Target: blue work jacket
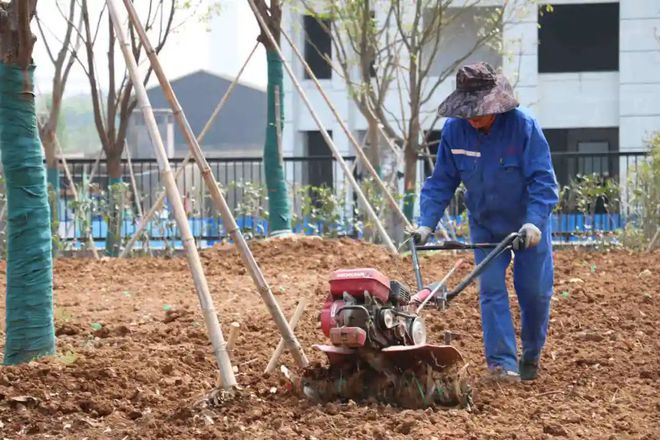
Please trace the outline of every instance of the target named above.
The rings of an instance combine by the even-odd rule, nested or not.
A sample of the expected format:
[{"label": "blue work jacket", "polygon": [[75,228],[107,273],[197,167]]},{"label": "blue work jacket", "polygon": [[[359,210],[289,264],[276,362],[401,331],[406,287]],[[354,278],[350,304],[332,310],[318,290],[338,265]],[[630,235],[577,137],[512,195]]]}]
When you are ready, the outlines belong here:
[{"label": "blue work jacket", "polygon": [[472,239],[477,241],[498,239],[519,229],[524,223],[533,223],[543,232],[554,206],[558,203],[558,186],[553,168],[548,144],[535,118],[525,108],[519,108],[498,115],[488,133],[481,132],[470,126],[467,120],[450,118],[445,123],[434,172],[424,183],[420,198],[421,216],[419,224],[435,229],[461,180],[466,187],[465,202],[469,212]]}]

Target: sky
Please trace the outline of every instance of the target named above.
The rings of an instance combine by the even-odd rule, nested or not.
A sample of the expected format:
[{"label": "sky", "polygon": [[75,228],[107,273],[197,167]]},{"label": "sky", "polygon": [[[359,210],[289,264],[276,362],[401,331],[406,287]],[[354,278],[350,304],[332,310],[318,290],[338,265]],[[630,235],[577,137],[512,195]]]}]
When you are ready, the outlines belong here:
[{"label": "sky", "polygon": [[[191,12],[181,12],[177,21],[177,31],[170,36],[159,58],[169,79],[175,79],[191,72],[203,69],[233,78],[237,73],[255,44],[258,33],[258,26],[246,1],[242,0],[197,0],[202,3],[197,15],[190,18]],[[56,5],[56,1],[65,10],[70,0],[46,0],[38,2],[37,12],[42,21],[47,40],[53,51],[59,50],[58,43],[65,31],[65,22]],[[46,94],[50,91],[54,68],[51,63],[42,37],[33,22],[33,31],[38,36],[33,56],[37,68],[35,74],[37,94]],[[266,63],[264,47],[259,47],[242,76],[242,81],[265,88],[266,84]],[[102,23],[102,27],[97,41],[96,64],[102,87],[108,82],[107,63],[107,21]],[[89,93],[89,83],[81,67],[75,63],[64,96],[69,96]],[[219,4],[220,8],[219,12],[206,22],[200,18],[210,4]],[[103,0],[90,0],[90,17],[97,16]],[[116,47],[117,59],[121,58],[119,47]],[[156,85],[156,80],[152,79],[149,85]],[[84,54],[81,50],[80,58],[85,61]],[[126,15],[122,9],[125,24],[127,21]]]}]

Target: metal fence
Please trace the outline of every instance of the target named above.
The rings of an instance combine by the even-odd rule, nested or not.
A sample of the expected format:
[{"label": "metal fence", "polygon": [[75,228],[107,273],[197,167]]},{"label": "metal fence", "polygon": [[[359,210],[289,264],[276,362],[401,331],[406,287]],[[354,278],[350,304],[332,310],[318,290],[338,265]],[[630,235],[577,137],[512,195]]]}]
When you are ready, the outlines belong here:
[{"label": "metal fence", "polygon": [[[586,175],[596,175],[604,182],[615,182],[618,189],[617,204],[597,200],[590,214],[584,215],[565,193],[561,208],[553,216],[554,233],[558,236],[573,234],[580,231],[609,231],[624,227],[626,216],[626,202],[629,196],[629,180],[634,177],[634,170],[645,157],[646,152],[612,152],[608,153],[554,153],[552,157],[560,186],[564,187]],[[339,216],[349,225],[356,225],[356,199],[338,162],[331,157],[286,157],[284,161],[284,174],[289,188],[291,204],[298,230],[310,230],[309,207],[319,203],[309,192],[309,187],[325,187],[329,189],[340,212]],[[228,203],[237,215],[240,226],[258,235],[265,235],[268,231],[264,170],[261,158],[209,158],[208,162],[215,177],[225,190]],[[201,175],[193,162],[183,166],[183,159],[172,159],[171,164],[188,213],[193,234],[203,247],[225,236],[222,221],[215,212],[203,184]],[[128,188],[122,202],[124,212],[122,230],[122,237],[127,238],[134,232],[140,220],[137,208],[138,202],[144,212],[149,210],[162,190],[158,165],[154,159],[133,159],[131,168],[126,161],[122,162],[124,181]],[[88,219],[94,240],[102,243],[105,239],[108,225],[102,209],[108,198],[107,187],[108,180],[105,161],[77,160],[67,161],[74,181],[90,205]],[[81,237],[81,219],[64,173],[61,173],[61,198],[58,212],[60,237],[65,241],[74,242]],[[167,203],[155,217],[148,229],[151,240],[176,240],[178,234]],[[449,212],[451,219],[457,224],[465,220],[460,193],[452,203]],[[418,167],[420,180],[431,172],[427,159],[420,157]],[[344,157],[354,171],[355,157]],[[350,227],[344,227],[342,233],[355,234]],[[398,187],[403,184],[399,178]]]}]

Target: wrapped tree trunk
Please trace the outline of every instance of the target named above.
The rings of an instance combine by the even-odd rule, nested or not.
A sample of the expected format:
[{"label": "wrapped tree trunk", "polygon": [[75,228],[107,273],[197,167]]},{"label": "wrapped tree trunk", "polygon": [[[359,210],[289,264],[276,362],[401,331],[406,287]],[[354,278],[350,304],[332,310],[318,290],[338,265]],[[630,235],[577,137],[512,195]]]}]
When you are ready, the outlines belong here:
[{"label": "wrapped tree trunk", "polygon": [[[279,0],[271,0],[268,6],[265,0],[258,0],[254,3],[265,21],[265,25],[274,37],[272,41],[267,38],[264,29],[260,23],[261,33],[257,39],[266,48],[268,72],[267,101],[267,119],[266,138],[264,146],[263,160],[269,203],[269,211],[270,235],[276,235],[291,233],[291,216],[286,183],[284,177],[282,156],[278,136],[281,132],[284,119],[283,100],[283,78],[282,61],[278,54],[277,49],[280,40],[282,11]],[[276,102],[279,102],[280,115],[276,115]],[[277,128],[278,120],[281,125]],[[276,94],[280,95],[276,101]]]},{"label": "wrapped tree trunk", "polygon": [[[290,210],[287,190],[278,136],[283,127],[284,114],[283,105],[283,73],[281,60],[275,51],[267,50],[268,81],[267,90],[267,119],[266,136],[263,155],[265,176],[268,193],[270,232],[272,236],[291,232]],[[276,94],[279,94],[279,118],[276,114]],[[278,119],[280,124],[279,130],[277,126]]]},{"label": "wrapped tree trunk", "polygon": [[50,217],[45,170],[37,126],[33,88],[34,66],[30,65],[34,38],[29,27],[36,5],[36,0],[15,0],[10,3],[0,3],[0,146],[6,182],[7,202],[7,267],[5,364],[15,364],[29,361],[39,356],[53,354],[55,350],[52,297],[52,263]]}]

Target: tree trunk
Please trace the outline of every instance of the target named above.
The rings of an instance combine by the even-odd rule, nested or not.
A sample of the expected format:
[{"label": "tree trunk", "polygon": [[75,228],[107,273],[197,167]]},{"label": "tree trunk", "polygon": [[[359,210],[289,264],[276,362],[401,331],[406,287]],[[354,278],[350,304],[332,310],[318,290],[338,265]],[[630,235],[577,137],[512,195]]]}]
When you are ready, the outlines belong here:
[{"label": "tree trunk", "polygon": [[371,164],[374,168],[380,177],[382,177],[381,170],[380,136],[378,126],[378,121],[374,118],[369,118],[368,125],[368,144],[367,157]]},{"label": "tree trunk", "polygon": [[403,212],[407,219],[412,222],[414,214],[414,208],[416,196],[417,164],[417,138],[410,135],[404,151],[404,159],[405,163],[404,168],[404,195]]},{"label": "tree trunk", "polygon": [[[283,79],[282,62],[275,50],[267,50],[268,77],[267,96],[267,125],[263,156],[264,169],[268,194],[270,231],[271,235],[285,234],[291,232],[291,217],[286,182],[284,176],[282,156],[279,146],[278,135],[282,128],[284,119],[283,100]],[[276,102],[276,93],[279,94],[280,125],[277,129]]]},{"label": "tree trunk", "polygon": [[6,365],[28,362],[39,356],[54,354],[55,348],[52,296],[52,244],[46,176],[37,127],[33,89],[33,67],[24,69],[16,65],[0,63],[0,145],[6,182],[8,213],[7,240],[6,335],[4,361]]},{"label": "tree trunk", "polygon": [[123,145],[119,146],[113,146],[112,151],[107,154],[107,169],[108,175],[107,198],[108,203],[107,210],[107,227],[105,252],[107,256],[116,257],[119,255],[121,244],[121,229],[123,217],[124,195],[124,189],[122,183],[122,170],[121,157],[123,150]]},{"label": "tree trunk", "polygon": [[419,152],[419,138],[420,132],[419,117],[419,113],[413,110],[420,107],[413,103],[410,108],[413,109],[409,123],[408,138],[405,145],[404,156],[405,165],[404,166],[404,214],[408,220],[412,222],[414,215],[414,209],[416,197],[417,181],[417,160]]},{"label": "tree trunk", "polygon": [[60,179],[58,161],[56,154],[55,132],[47,126],[40,129],[40,136],[43,147],[45,153],[46,161],[47,181],[51,214],[52,233],[57,234],[57,225],[60,221],[58,216],[60,203]]}]

